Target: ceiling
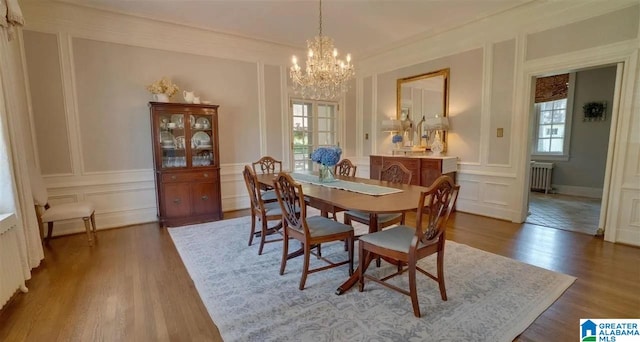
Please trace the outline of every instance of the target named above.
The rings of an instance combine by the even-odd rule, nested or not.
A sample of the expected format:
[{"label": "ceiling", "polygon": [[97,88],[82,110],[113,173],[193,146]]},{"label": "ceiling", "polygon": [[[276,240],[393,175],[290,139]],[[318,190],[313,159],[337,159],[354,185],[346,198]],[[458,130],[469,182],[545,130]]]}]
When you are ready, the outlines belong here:
[{"label": "ceiling", "polygon": [[[323,5],[323,33],[333,38],[341,55],[349,52],[357,59],[400,46],[404,44],[508,10],[534,0],[324,0]],[[210,0],[206,1],[172,0],[56,0],[63,2],[102,9],[196,27],[270,42],[301,49],[306,46],[306,40],[318,34],[318,2],[305,0]]]}]

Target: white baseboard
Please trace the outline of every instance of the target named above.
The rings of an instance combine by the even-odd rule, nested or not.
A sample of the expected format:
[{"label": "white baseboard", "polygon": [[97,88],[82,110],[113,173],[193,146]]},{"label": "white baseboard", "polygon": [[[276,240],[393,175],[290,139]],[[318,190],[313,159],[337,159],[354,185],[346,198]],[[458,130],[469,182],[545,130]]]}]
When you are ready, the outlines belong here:
[{"label": "white baseboard", "polygon": [[602,188],[596,188],[584,187],[572,186],[564,185],[552,184],[552,192],[554,193],[567,195],[584,197],[593,198],[602,198],[603,190]]},{"label": "white baseboard", "polygon": [[[114,212],[99,214],[101,213],[96,213],[96,229],[99,230],[149,222],[157,222],[157,212],[155,208],[147,208],[135,210]],[[86,232],[83,219],[77,219],[75,220],[62,221],[54,223],[54,228],[52,234],[54,236],[66,235],[75,233]],[[45,223],[45,235],[47,227]]]}]

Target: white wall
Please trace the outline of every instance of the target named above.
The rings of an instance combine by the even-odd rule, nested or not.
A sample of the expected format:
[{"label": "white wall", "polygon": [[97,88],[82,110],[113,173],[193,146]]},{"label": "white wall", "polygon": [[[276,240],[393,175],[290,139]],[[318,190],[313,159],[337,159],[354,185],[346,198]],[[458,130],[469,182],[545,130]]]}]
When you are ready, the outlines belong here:
[{"label": "white wall", "polygon": [[[638,87],[638,1],[617,0],[602,2],[532,2],[509,11],[358,61],[358,78],[343,107],[347,112],[355,111],[355,121],[345,120],[347,143],[354,142],[356,146],[344,146],[347,151],[355,151],[359,175],[368,175],[368,155],[379,151],[390,142],[377,129],[381,119],[395,114],[395,78],[451,67],[450,110],[453,130],[449,136],[449,154],[460,157],[458,179],[462,187],[458,210],[521,222],[525,214],[525,192],[528,166],[531,79],[555,71],[622,62],[624,80],[619,90],[623,96],[612,122],[616,137],[615,145],[607,152],[613,161],[610,170],[611,193],[605,195],[610,205],[607,215],[606,239],[640,245],[640,144],[639,99],[632,90]],[[229,141],[223,142],[228,149],[222,168],[223,210],[247,206],[239,170],[254,155],[277,152],[279,147],[286,159],[289,140],[284,134],[281,141],[268,134],[278,116],[285,119],[288,105],[286,67],[291,55],[298,52],[278,46],[175,25],[56,3],[26,2],[23,7],[29,31],[56,35],[66,132],[61,128],[55,133],[67,136],[71,169],[69,175],[54,174],[69,171],[52,162],[47,182],[53,193],[65,200],[66,196],[102,198],[98,213],[99,225],[107,227],[155,219],[155,202],[149,199],[153,193],[152,174],[150,168],[132,169],[146,163],[143,159],[130,162],[126,170],[115,170],[97,161],[91,162],[92,172],[86,172],[81,159],[92,156],[95,146],[84,147],[81,123],[89,108],[78,96],[74,43],[83,40],[98,42],[112,52],[135,50],[150,56],[176,56],[174,60],[202,61],[215,71],[218,64],[239,67],[242,81],[226,90],[202,76],[187,80],[188,87],[206,89],[214,101],[232,101],[221,105],[221,118],[227,111],[239,117],[228,116]],[[246,125],[260,144],[254,147],[257,152],[238,152],[246,139],[239,134]],[[149,98],[139,87],[150,80],[139,80],[139,84],[130,83],[128,95],[139,91],[137,103],[144,104]],[[250,101],[244,111],[235,100],[244,92]],[[505,138],[495,138],[495,128],[504,128]],[[173,67],[156,68],[159,77]],[[288,123],[281,121],[282,132],[288,131]],[[161,66],[162,62],[150,61],[151,68]],[[119,201],[125,198],[136,198],[143,193],[138,201]],[[350,136],[355,122],[355,140]],[[65,138],[56,141],[60,146]]]},{"label": "white wall", "polygon": [[[521,222],[526,216],[527,187],[532,115],[531,83],[535,76],[620,62],[626,65],[619,76],[625,79],[619,90],[624,100],[612,110],[617,114],[613,122],[615,142],[607,151],[611,163],[608,173],[612,191],[604,195],[609,206],[606,215],[607,240],[640,245],[640,184],[639,145],[638,98],[633,91],[639,80],[637,67],[639,7],[635,1],[531,3],[501,14],[372,57],[361,62],[361,77],[365,84],[362,100],[364,108],[372,108],[372,122],[364,121],[364,131],[375,130],[377,123],[394,112],[395,88],[394,79],[428,72],[447,67],[451,68],[450,107],[452,130],[449,135],[448,155],[459,157],[458,182],[462,185],[457,210]],[[389,140],[381,135],[370,144],[371,150],[384,152]],[[496,128],[503,128],[505,137],[496,136]],[[371,93],[366,90],[369,78],[373,80]],[[363,111],[365,118],[370,113]]]},{"label": "white wall", "polygon": [[[288,90],[284,65],[296,51],[271,44],[213,33],[202,30],[64,4],[48,2],[27,2],[22,7],[28,22],[23,37],[32,103],[31,117],[36,135],[39,165],[44,175],[53,203],[88,200],[95,203],[98,229],[157,220],[155,185],[153,175],[150,120],[147,102],[152,99],[145,86],[166,75],[182,89],[193,90],[203,99],[220,105],[219,116],[223,211],[249,207],[241,174],[242,167],[266,154],[283,159],[288,148],[283,122],[288,116]],[[60,234],[82,230],[81,224],[69,223],[56,228],[54,234]],[[182,103],[181,94],[171,99]]]}]

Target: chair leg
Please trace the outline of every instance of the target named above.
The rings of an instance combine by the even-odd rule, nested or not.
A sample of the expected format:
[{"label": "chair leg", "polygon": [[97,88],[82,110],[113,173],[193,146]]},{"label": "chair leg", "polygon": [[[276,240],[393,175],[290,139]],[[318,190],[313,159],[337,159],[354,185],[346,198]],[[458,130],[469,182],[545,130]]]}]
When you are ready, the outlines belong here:
[{"label": "chair leg", "polygon": [[249,241],[248,245],[251,246],[255,233],[255,227],[256,223],[255,216],[252,212],[251,217],[251,228]]},{"label": "chair leg", "polygon": [[47,241],[49,241],[52,237],[52,233],[54,222],[48,222],[48,228]]},{"label": "chair leg", "polygon": [[321,251],[321,244],[317,244],[317,257],[319,260],[322,256]]},{"label": "chair leg", "polygon": [[347,240],[346,240],[348,243],[349,263],[349,276],[352,276],[353,274],[354,258],[354,237],[352,236]]},{"label": "chair leg", "polygon": [[302,274],[299,287],[299,290],[303,290],[305,285],[308,272],[309,268],[310,254],[311,247],[310,244],[306,243],[304,245],[304,260]]},{"label": "chair leg", "polygon": [[44,224],[42,221],[38,211],[39,210],[37,206],[36,207],[37,219],[38,225],[41,241],[43,241],[45,237],[44,234]]},{"label": "chair leg", "polygon": [[414,313],[415,316],[419,318],[420,316],[420,312],[417,295],[416,282],[416,260],[410,260],[408,264],[408,272],[410,295]]},{"label": "chair leg", "polygon": [[261,227],[261,232],[262,230],[260,242],[259,253],[257,254],[261,255],[262,253],[265,242],[266,239],[268,226],[267,225],[267,221],[263,216],[260,220],[262,224]]},{"label": "chair leg", "polygon": [[47,240],[50,240],[51,238],[51,234],[53,231],[53,222],[47,222]]},{"label": "chair leg", "polygon": [[95,220],[95,213],[92,213],[90,217],[90,219],[92,226],[93,235],[94,241],[97,241],[97,234]]},{"label": "chair leg", "polygon": [[364,283],[365,263],[365,256],[369,256],[365,252],[363,247],[362,242],[360,242],[359,247],[359,256],[358,277],[359,292],[363,292],[364,288]]},{"label": "chair leg", "polygon": [[[351,225],[351,221],[349,217],[345,214],[344,217],[344,224],[349,225]],[[345,240],[344,243],[344,250],[347,251],[348,251],[348,240]],[[335,218],[335,212],[334,214],[334,220]]]},{"label": "chair leg", "polygon": [[441,250],[437,255],[437,275],[440,293],[443,301],[447,301],[447,298],[445,284],[443,264],[444,254]]},{"label": "chair leg", "polygon": [[283,246],[283,251],[280,270],[280,275],[283,275],[285,270],[288,254],[288,248],[289,240],[288,235],[286,229],[286,227],[284,227]]},{"label": "chair leg", "polygon": [[93,246],[93,241],[91,229],[90,224],[90,218],[88,217],[84,217],[83,219],[86,231],[88,238],[89,246]]},{"label": "chair leg", "polygon": [[[378,255],[376,258],[376,267],[378,267],[378,269],[381,265],[381,257]],[[377,229],[377,231],[381,231],[382,229],[382,228],[379,223]]]},{"label": "chair leg", "polygon": [[[378,267],[378,269],[381,265],[381,257],[378,255],[376,258],[376,267]],[[380,227],[379,230],[381,230]]]}]

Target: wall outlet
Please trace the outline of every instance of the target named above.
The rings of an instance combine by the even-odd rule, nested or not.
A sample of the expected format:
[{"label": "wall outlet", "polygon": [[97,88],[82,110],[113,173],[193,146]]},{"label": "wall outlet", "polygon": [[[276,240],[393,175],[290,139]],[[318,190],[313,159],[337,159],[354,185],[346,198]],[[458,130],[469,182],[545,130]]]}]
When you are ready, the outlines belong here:
[{"label": "wall outlet", "polygon": [[369,134],[367,133],[365,133],[365,140],[368,140],[369,138]]},{"label": "wall outlet", "polygon": [[504,129],[502,128],[497,128],[497,137],[503,137],[504,131]]}]

